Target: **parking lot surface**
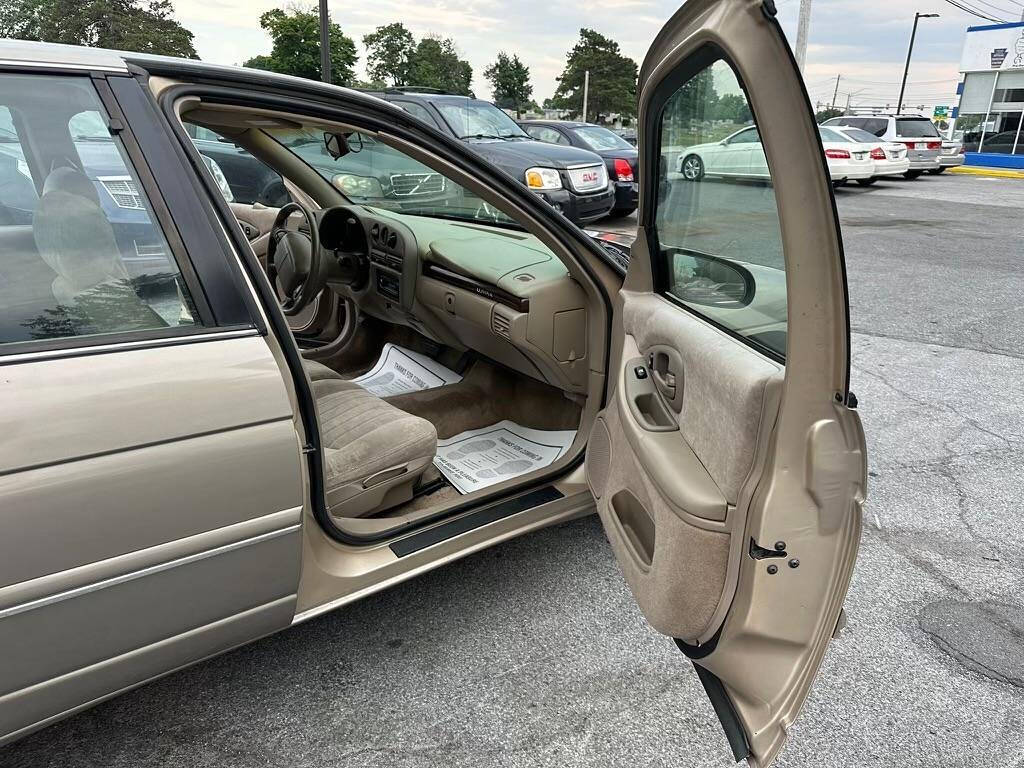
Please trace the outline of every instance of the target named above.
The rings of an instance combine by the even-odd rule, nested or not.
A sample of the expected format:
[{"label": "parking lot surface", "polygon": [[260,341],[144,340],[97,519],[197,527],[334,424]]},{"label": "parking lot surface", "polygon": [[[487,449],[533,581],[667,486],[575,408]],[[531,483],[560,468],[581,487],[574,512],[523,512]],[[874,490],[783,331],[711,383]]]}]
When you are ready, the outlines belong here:
[{"label": "parking lot surface", "polygon": [[[779,764],[785,766],[1024,766],[1024,713],[1024,517],[1019,500],[1024,492],[1024,275],[1021,233],[1024,181],[942,176],[836,191],[848,260],[854,363],[852,387],[858,396],[869,445],[870,496],[859,563],[847,603],[849,626],[827,656],[821,675]],[[634,606],[597,520],[593,516],[507,543],[265,640],[156,682],[0,750],[1,766],[177,766],[475,766],[729,766],[728,747],[692,668],[670,641],[651,632]]]}]

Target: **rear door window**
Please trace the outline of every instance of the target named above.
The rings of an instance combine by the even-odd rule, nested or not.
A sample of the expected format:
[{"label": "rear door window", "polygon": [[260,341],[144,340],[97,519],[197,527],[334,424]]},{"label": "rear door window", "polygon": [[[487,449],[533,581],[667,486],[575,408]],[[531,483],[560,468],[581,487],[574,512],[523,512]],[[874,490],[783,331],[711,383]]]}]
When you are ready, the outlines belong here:
[{"label": "rear door window", "polygon": [[926,118],[905,118],[896,120],[896,132],[898,136],[910,138],[938,138],[939,134],[934,124]]}]

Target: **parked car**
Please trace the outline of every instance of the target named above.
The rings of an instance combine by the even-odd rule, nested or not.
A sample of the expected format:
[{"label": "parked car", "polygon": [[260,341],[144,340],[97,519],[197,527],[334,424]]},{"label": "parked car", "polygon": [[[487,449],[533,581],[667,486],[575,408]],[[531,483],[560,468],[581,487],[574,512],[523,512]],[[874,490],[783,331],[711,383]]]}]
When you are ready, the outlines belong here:
[{"label": "parked car", "polygon": [[477,153],[523,183],[577,225],[606,217],[616,204],[616,196],[603,160],[593,152],[572,146],[559,146],[537,141],[516,124],[514,120],[492,103],[464,96],[436,93],[410,87],[384,91],[376,94],[439,130],[466,143]]},{"label": "parked car", "polygon": [[830,128],[819,127],[819,133],[830,174],[834,184],[840,184],[850,181],[869,181],[875,176],[875,160],[871,156],[872,147],[849,138],[841,133]]},{"label": "parked car", "polygon": [[894,142],[886,142],[861,129],[845,126],[830,126],[829,130],[839,134],[867,148],[874,165],[874,171],[873,176],[866,178],[859,178],[855,181],[863,187],[872,184],[879,178],[901,176],[909,169],[908,151],[905,145]]},{"label": "parked car", "polygon": [[[866,440],[848,383],[850,341],[842,238],[821,157],[788,148],[819,141],[802,80],[770,2],[754,14],[748,0],[689,0],[657,35],[639,73],[639,117],[656,144],[640,151],[640,177],[655,179],[662,135],[716,105],[706,84],[757,102],[767,155],[789,158],[765,189],[672,187],[678,206],[650,183],[627,266],[468,143],[374,97],[313,80],[176,58],[16,41],[0,42],[2,92],[35,194],[31,223],[0,223],[0,695],[1,745],[151,680],[318,616],[488,547],[596,511],[641,614],[693,664],[737,760],[768,767],[780,754],[831,642],[845,624],[843,605],[856,559],[867,480]],[[486,216],[461,193],[446,204],[403,208],[353,201],[334,180],[367,137],[421,163],[488,207]],[[149,217],[147,238],[166,255],[160,292],[128,274],[123,260],[135,251],[113,233],[112,212],[83,168],[93,142],[76,141],[68,121],[83,111],[96,112],[121,163],[121,193]],[[286,180],[293,199],[280,208],[227,202],[219,180],[185,129],[188,124],[244,138],[247,150]],[[316,341],[297,335],[289,324],[322,307],[334,315]],[[385,374],[366,374],[400,347],[406,352]],[[333,164],[303,160],[317,141]],[[504,146],[532,154],[534,142],[513,137]],[[677,668],[652,671],[675,680]]]},{"label": "parked car", "polygon": [[638,142],[636,129],[624,128],[613,131],[627,142],[633,146],[637,146]]},{"label": "parked car", "polygon": [[959,166],[965,164],[965,151],[963,143],[959,141],[947,140],[943,140],[939,158],[940,168],[929,169],[928,173],[935,175],[942,173],[948,168]]},{"label": "parked car", "polygon": [[933,122],[929,119],[920,115],[910,114],[889,115],[881,114],[873,114],[868,116],[854,115],[844,115],[826,120],[821,124],[827,126],[848,126],[862,129],[885,141],[902,143],[907,147],[910,167],[904,174],[904,178],[911,179],[916,178],[926,171],[940,168],[939,155],[942,145],[942,140]]},{"label": "parked car", "polygon": [[609,176],[615,187],[615,205],[611,212],[613,216],[621,217],[633,214],[638,204],[638,154],[636,148],[619,135],[602,126],[584,122],[536,120],[518,123],[530,136],[539,141],[566,146],[573,146],[592,151],[604,159]]}]

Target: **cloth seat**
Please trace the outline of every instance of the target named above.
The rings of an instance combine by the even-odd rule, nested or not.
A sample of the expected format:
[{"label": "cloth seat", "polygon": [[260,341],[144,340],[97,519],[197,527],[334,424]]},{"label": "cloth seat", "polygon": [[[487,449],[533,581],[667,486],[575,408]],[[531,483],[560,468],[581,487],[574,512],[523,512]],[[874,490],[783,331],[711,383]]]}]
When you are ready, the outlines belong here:
[{"label": "cloth seat", "polygon": [[331,512],[341,517],[358,517],[381,511],[411,499],[414,485],[436,454],[437,432],[431,422],[396,408],[356,384],[339,378],[313,380],[313,392],[316,400],[324,455],[327,504]]},{"label": "cloth seat", "polygon": [[307,374],[312,382],[331,379],[340,380],[341,376],[335,371],[324,364],[316,361],[303,358],[303,364]]}]

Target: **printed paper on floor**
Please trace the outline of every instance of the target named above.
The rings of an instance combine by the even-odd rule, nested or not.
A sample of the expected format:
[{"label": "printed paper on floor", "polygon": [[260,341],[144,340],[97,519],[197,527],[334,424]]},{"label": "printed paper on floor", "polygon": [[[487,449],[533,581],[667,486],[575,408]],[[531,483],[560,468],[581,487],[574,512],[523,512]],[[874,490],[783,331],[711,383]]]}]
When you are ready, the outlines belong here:
[{"label": "printed paper on floor", "polygon": [[459,382],[463,377],[425,355],[389,343],[384,346],[380,358],[371,370],[352,381],[378,397],[387,397],[435,388]]},{"label": "printed paper on floor", "polygon": [[549,465],[566,452],[575,438],[576,430],[550,431],[531,429],[507,420],[484,428],[466,431],[448,439],[439,440],[434,465],[461,494],[470,493]]}]

